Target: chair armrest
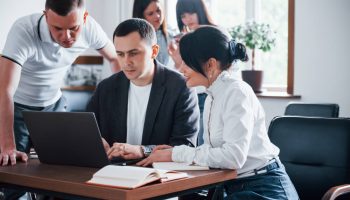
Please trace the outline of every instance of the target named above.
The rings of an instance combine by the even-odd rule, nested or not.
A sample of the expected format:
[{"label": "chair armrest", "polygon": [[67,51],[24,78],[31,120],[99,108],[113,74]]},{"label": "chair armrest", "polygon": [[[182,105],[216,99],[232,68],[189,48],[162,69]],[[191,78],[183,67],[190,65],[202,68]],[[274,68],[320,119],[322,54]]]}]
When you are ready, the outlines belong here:
[{"label": "chair armrest", "polygon": [[350,184],[344,184],[346,185],[341,185],[330,188],[324,195],[322,198],[322,200],[333,200],[337,198],[338,196],[348,193],[350,193]]}]

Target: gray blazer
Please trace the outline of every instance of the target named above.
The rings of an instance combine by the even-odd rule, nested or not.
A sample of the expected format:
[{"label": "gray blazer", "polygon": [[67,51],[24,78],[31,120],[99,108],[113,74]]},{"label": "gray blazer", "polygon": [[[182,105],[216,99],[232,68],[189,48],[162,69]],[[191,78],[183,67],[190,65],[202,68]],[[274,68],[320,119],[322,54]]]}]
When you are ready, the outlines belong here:
[{"label": "gray blazer", "polygon": [[[191,146],[195,146],[199,127],[199,110],[197,100],[197,96],[194,90],[187,88],[184,77],[178,73],[167,68],[158,62],[155,62],[156,69],[152,84],[145,120],[142,139],[142,145],[151,145],[168,144],[174,146],[183,144]],[[104,80],[99,84],[87,107],[87,111],[94,112],[96,116],[102,136],[106,139],[111,146],[114,142],[126,143],[127,127],[127,115],[128,93],[130,82],[122,71]]]}]

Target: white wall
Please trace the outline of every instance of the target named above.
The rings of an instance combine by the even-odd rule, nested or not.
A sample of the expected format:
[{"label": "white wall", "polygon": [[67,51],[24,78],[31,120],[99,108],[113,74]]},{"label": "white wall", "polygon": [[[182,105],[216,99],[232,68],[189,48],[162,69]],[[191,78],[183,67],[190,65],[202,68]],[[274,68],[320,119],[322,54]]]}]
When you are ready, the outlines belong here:
[{"label": "white wall", "polygon": [[[325,102],[338,103],[340,106],[340,116],[346,117],[350,117],[350,84],[349,80],[350,74],[350,19],[350,1],[346,0],[296,0],[295,9],[295,78],[294,83],[295,93],[302,96],[301,101],[310,102]],[[285,107],[290,100],[264,99],[260,99],[266,112],[268,123],[274,116],[283,114]]]},{"label": "white wall", "polygon": [[296,71],[295,82],[296,93],[302,94],[305,101],[314,101],[335,102],[340,104],[340,115],[350,117],[350,91],[349,86],[350,64],[349,60],[350,56],[349,46],[350,48],[350,1],[346,0],[310,0],[306,1],[298,0],[296,4],[296,27],[295,60]]},{"label": "white wall", "polygon": [[131,18],[132,14],[132,12],[133,0],[97,0],[95,1],[87,1],[87,10],[91,16],[93,16],[100,24],[110,38],[111,39],[112,39],[112,35],[115,29],[120,22],[125,20]]},{"label": "white wall", "polygon": [[6,0],[0,0],[0,53],[1,53],[4,47],[7,35],[9,30],[10,30],[11,26],[15,21],[17,18],[30,14],[35,13],[39,13],[43,11],[45,6],[45,0],[10,0],[12,1]]},{"label": "white wall", "polygon": [[[87,7],[86,5],[87,10],[92,17],[100,24],[110,39],[113,40],[112,36],[115,29],[120,22],[132,17],[132,10],[133,0],[97,0],[95,1],[87,1]],[[104,67],[102,73],[102,77],[108,77],[111,73],[109,64],[105,59],[104,63]],[[88,51],[87,54],[91,54],[91,51]]]}]

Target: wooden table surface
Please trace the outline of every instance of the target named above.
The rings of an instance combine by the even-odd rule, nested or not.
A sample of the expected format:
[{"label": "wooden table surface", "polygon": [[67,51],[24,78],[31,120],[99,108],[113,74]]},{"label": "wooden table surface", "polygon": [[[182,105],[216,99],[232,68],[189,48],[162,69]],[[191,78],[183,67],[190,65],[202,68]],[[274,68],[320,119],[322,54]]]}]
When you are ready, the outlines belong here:
[{"label": "wooden table surface", "polygon": [[41,191],[49,191],[66,195],[70,195],[101,199],[144,199],[167,195],[172,193],[177,194],[180,192],[210,185],[217,184],[236,178],[236,172],[233,170],[216,170],[194,171],[185,171],[189,174],[189,178],[181,179],[163,183],[155,183],[131,190],[110,187],[91,185],[86,183],[98,169],[94,168],[77,167],[71,166],[50,165],[41,163],[36,159],[32,159],[25,163],[18,163],[17,165],[13,166],[0,167],[0,184],[7,186],[13,186],[34,189]]}]

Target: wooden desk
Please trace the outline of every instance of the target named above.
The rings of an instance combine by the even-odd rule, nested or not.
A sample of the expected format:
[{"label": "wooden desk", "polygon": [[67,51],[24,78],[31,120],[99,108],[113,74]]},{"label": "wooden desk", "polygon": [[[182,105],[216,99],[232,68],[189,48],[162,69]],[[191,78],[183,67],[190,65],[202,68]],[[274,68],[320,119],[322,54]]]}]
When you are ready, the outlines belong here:
[{"label": "wooden desk", "polygon": [[219,170],[197,171],[187,171],[190,177],[185,179],[176,180],[164,183],[156,183],[141,187],[136,189],[130,190],[91,185],[84,183],[99,169],[78,167],[41,164],[37,159],[28,160],[28,163],[19,163],[14,166],[0,167],[0,186],[22,188],[26,190],[35,191],[46,194],[57,195],[61,197],[65,197],[69,196],[76,197],[85,197],[101,199],[144,199],[148,198],[177,196],[184,193],[210,187],[234,179],[236,176],[236,172],[232,170]]}]

